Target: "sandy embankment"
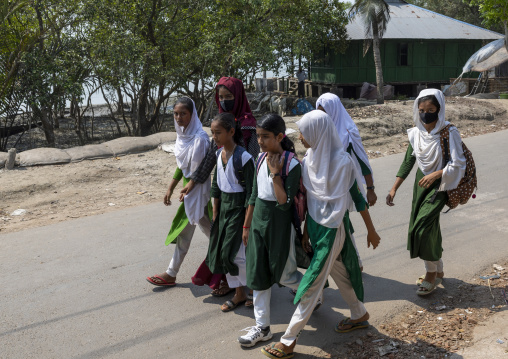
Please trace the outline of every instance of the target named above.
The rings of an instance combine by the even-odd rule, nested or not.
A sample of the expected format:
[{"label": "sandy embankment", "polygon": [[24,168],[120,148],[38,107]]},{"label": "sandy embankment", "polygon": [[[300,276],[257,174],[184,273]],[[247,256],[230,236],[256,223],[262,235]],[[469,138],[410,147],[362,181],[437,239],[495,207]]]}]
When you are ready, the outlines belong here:
[{"label": "sandy embankment", "polygon": [[[37,167],[17,168],[12,171],[0,170],[0,233],[6,233],[96,214],[154,202],[162,200],[175,168],[175,157],[159,149],[148,152],[120,157],[60,165]],[[359,128],[366,149],[370,157],[379,157],[405,151],[407,144],[406,129],[412,126],[412,101],[390,101],[385,105],[354,108],[349,111]],[[460,98],[450,98],[446,104],[447,119],[457,125],[463,137],[475,136],[508,128],[508,100],[479,100]],[[296,142],[298,153],[303,153],[303,147],[297,140],[298,132],[296,131],[288,136]],[[295,123],[300,117],[285,117],[288,128],[296,129]],[[10,216],[17,209],[26,209],[27,213],[21,216]]]}]

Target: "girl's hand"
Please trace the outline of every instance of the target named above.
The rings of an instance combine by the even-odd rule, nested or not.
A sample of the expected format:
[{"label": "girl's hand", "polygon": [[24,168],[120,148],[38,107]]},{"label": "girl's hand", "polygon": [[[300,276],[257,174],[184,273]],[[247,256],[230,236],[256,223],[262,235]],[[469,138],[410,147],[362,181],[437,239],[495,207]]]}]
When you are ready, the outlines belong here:
[{"label": "girl's hand", "polygon": [[213,220],[212,220],[214,223],[218,215],[218,211],[217,213],[214,209],[213,214]]},{"label": "girl's hand", "polygon": [[367,235],[367,244],[369,249],[372,243],[373,249],[376,249],[379,244],[381,239],[380,238],[376,231],[369,231]]},{"label": "girl's hand", "polygon": [[267,162],[270,172],[275,174],[276,173],[280,173],[282,169],[283,165],[283,161],[279,153],[276,154],[268,154],[267,157]]},{"label": "girl's hand", "polygon": [[173,190],[170,189],[169,188],[164,197],[164,199],[163,203],[167,206],[171,205],[171,197],[173,193]]},{"label": "girl's hand", "polygon": [[393,188],[389,193],[386,198],[386,204],[389,206],[394,206],[395,204],[393,202],[394,198],[396,194],[396,192]]},{"label": "girl's hand", "polygon": [[368,189],[367,192],[367,201],[369,205],[370,206],[374,206],[377,201],[377,196],[374,190],[372,189]]},{"label": "girl's hand", "polygon": [[243,228],[242,240],[245,247],[246,245],[247,247],[248,242],[249,232],[250,228]]},{"label": "girl's hand", "polygon": [[442,171],[437,171],[435,172],[425,176],[419,181],[418,185],[423,188],[429,188],[435,181],[441,177],[442,173]]},{"label": "girl's hand", "polygon": [[312,251],[312,249],[310,241],[308,234],[304,233],[302,237],[301,243],[303,248],[306,253],[311,253]]},{"label": "girl's hand", "polygon": [[195,185],[195,181],[191,179],[183,189],[181,190],[180,195],[180,202],[183,202],[183,198],[193,189]]}]

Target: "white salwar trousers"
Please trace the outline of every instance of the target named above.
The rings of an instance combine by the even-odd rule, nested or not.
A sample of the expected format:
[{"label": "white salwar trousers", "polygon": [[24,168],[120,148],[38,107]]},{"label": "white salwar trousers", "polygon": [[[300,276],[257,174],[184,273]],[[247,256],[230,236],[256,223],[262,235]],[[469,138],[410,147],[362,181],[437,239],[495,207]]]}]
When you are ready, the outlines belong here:
[{"label": "white salwar trousers", "polygon": [[242,242],[239,250],[234,260],[234,264],[236,264],[239,270],[239,274],[237,276],[233,276],[228,273],[226,275],[227,281],[230,288],[234,288],[246,286],[246,263],[245,246]]},{"label": "white salwar trousers", "polygon": [[[296,256],[296,251],[294,243],[294,236],[297,236],[295,231],[292,227],[290,242],[290,248],[287,261],[280,279],[279,284],[296,290],[303,276],[297,269]],[[263,328],[270,326],[270,312],[271,288],[259,291],[254,289],[253,293],[254,312],[256,321],[256,326]]]},{"label": "white salwar trousers", "polygon": [[443,263],[442,259],[439,259],[439,261],[424,261],[426,270],[427,272],[432,273],[436,272],[441,273],[443,272]]},{"label": "white salwar trousers", "polygon": [[[190,247],[193,236],[196,226],[189,223],[187,225],[178,236],[176,242],[175,250],[167,270],[166,273],[172,277],[176,277],[188,251]],[[201,230],[207,237],[210,238],[211,222],[208,216],[208,212],[205,206],[205,215],[199,220],[198,224]]]},{"label": "white salwar trousers", "polygon": [[344,227],[342,224],[337,230],[336,237],[330,253],[325,263],[321,272],[316,279],[302,297],[292,317],[289,325],[285,333],[280,340],[284,345],[289,346],[295,341],[300,333],[304,328],[311,316],[324,287],[329,274],[336,284],[343,298],[350,308],[352,320],[358,319],[367,313],[365,306],[357,297],[352,286],[346,269],[340,257],[340,253],[343,247],[346,236]]}]

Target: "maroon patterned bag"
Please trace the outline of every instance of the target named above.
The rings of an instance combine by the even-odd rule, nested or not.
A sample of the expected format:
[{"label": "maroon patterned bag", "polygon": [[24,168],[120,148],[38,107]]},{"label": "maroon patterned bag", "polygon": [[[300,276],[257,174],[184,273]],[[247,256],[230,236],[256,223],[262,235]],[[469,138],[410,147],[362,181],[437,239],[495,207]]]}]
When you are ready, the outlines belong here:
[{"label": "maroon patterned bag", "polygon": [[[466,204],[471,197],[475,198],[474,192],[477,188],[477,180],[475,163],[471,152],[462,141],[462,146],[466,160],[466,170],[464,176],[455,189],[447,191],[448,199],[446,204],[450,209],[454,209],[460,204]],[[449,128],[454,125],[449,124],[440,131],[440,142],[444,160],[444,166],[449,162],[450,158],[449,135]]]}]

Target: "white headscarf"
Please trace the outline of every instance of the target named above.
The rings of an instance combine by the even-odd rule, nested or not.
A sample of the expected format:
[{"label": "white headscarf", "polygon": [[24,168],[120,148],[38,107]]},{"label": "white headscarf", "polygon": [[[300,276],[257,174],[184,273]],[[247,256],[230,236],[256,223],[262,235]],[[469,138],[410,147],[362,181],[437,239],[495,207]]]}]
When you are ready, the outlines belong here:
[{"label": "white headscarf", "polygon": [[[318,110],[314,110],[304,115],[301,120],[296,123],[307,143],[311,146],[303,160],[302,177],[304,185],[307,191],[307,198],[309,215],[318,223],[329,228],[340,228],[346,210],[354,210],[354,204],[349,192],[355,180],[359,185],[361,178],[350,156],[344,149],[333,122],[328,114]],[[363,187],[359,186],[364,196]]]},{"label": "white headscarf", "polygon": [[[450,123],[445,120],[445,99],[443,94],[440,90],[434,89],[426,89],[421,91],[414,103],[413,112],[413,117],[415,126],[407,131],[410,142],[413,148],[413,154],[416,158],[418,166],[425,176],[434,172],[443,169],[442,183],[439,190],[442,191],[456,188],[458,184],[464,175],[466,163],[462,148],[460,135],[456,127],[450,127],[450,162],[443,168],[443,156],[440,143],[440,131]],[[419,116],[418,101],[420,98],[434,94],[440,105],[440,109],[438,115],[438,119],[435,128],[429,133],[425,128]]]},{"label": "white headscarf", "polygon": [[[203,130],[201,122],[198,117],[194,103],[191,99],[193,105],[193,109],[190,122],[186,128],[179,126],[175,119],[174,123],[177,134],[177,138],[174,151],[176,158],[178,168],[182,170],[184,177],[188,178],[195,172],[207,153],[210,143],[207,133]],[[186,214],[190,224],[197,224],[199,220],[204,214],[204,208],[210,198],[210,191],[211,185],[209,180],[202,184],[196,184],[194,188],[189,194],[184,197],[184,202]]]},{"label": "white headscarf", "polygon": [[[348,149],[350,142],[353,146],[353,149],[358,157],[367,165],[372,173],[372,170],[367,155],[363,146],[359,131],[356,125],[347,111],[341,102],[339,97],[332,93],[325,93],[319,97],[316,103],[316,108],[321,105],[331,118],[342,142],[344,150]],[[352,156],[356,166],[361,174],[361,168],[354,155]],[[362,182],[364,182],[364,178],[362,178]]]}]

